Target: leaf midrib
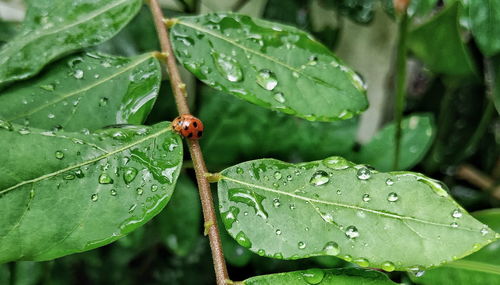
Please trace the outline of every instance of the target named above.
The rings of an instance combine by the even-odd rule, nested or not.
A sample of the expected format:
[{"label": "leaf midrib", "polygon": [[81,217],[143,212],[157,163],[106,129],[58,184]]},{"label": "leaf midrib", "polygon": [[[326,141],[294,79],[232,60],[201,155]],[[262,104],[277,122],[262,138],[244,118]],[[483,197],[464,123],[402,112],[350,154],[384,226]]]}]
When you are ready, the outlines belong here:
[{"label": "leaf midrib", "polygon": [[47,179],[71,170],[93,163],[121,152],[146,141],[157,137],[166,132],[171,131],[171,129],[167,127],[155,133],[145,137],[130,144],[109,152],[90,160],[79,163],[75,165],[64,168],[51,173],[46,174],[29,180],[24,181],[5,189],[0,191],[0,195],[4,195],[6,193],[16,189],[22,186],[27,184],[34,183]]},{"label": "leaf midrib", "polygon": [[123,74],[145,62],[154,56],[151,54],[145,54],[147,55],[140,56],[136,58],[137,60],[136,62],[132,61],[129,64],[126,68],[122,70],[109,76],[97,81],[92,84],[80,89],[75,90],[60,97],[58,97],[54,100],[46,103],[35,108],[30,111],[21,114],[11,118],[5,119],[8,121],[13,121],[24,117],[29,116],[52,105],[56,104],[66,99],[79,94],[85,92],[102,84],[104,84],[113,79]]},{"label": "leaf midrib", "polygon": [[463,227],[454,228],[449,224],[443,224],[411,217],[387,213],[379,210],[375,210],[357,206],[339,203],[321,200],[305,197],[298,195],[274,189],[262,186],[249,183],[235,179],[223,175],[221,180],[226,180],[243,185],[260,189],[266,191],[271,192],[305,201],[306,202],[313,202],[321,204],[335,206],[355,210],[359,210],[378,215],[399,220],[409,220],[425,224],[440,226],[474,232],[477,232],[477,230]]}]

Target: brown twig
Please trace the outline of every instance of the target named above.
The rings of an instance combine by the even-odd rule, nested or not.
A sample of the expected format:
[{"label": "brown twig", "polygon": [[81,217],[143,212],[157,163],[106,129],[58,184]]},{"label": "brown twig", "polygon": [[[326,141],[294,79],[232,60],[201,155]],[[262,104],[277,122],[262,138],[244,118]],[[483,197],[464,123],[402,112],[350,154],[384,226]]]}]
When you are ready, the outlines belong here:
[{"label": "brown twig", "polygon": [[500,200],[500,186],[495,186],[495,181],[491,177],[472,166],[467,164],[463,164],[457,167],[456,176],[485,191],[491,194],[495,198]]},{"label": "brown twig", "polygon": [[[209,238],[213,261],[217,284],[224,285],[228,283],[229,279],[218,229],[216,216],[210,186],[205,174],[208,173],[200,146],[197,140],[192,140],[188,139],[187,142],[195,170],[203,212],[205,225],[209,225],[207,230]],[[178,70],[166,28],[163,21],[163,14],[157,0],[149,0],[149,4],[154,20],[160,42],[162,52],[166,57],[167,71],[170,77],[172,90],[179,114],[190,114],[189,107],[187,103],[185,85],[182,81]]]}]

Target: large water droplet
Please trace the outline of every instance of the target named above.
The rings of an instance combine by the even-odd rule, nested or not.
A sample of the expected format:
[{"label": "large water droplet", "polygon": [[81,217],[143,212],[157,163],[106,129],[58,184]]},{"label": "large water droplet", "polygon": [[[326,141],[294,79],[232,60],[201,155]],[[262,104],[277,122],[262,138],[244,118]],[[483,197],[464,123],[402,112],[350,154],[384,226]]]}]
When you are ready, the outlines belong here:
[{"label": "large water droplet", "polygon": [[130,184],[136,177],[138,173],[138,171],[136,168],[130,167],[128,168],[126,168],[123,175],[123,178],[126,184]]},{"label": "large water droplet", "polygon": [[64,153],[61,151],[56,151],[55,153],[55,157],[60,160],[64,158]]},{"label": "large water droplet", "polygon": [[361,180],[368,180],[371,176],[371,172],[368,168],[364,167],[362,167],[358,169],[357,174],[357,178]]},{"label": "large water droplet", "polygon": [[334,156],[336,157],[331,157],[324,160],[323,159],[323,164],[329,168],[336,170],[341,170],[349,168],[352,164],[352,163],[341,157]]},{"label": "large water droplet", "polygon": [[395,202],[399,199],[398,195],[394,192],[392,192],[388,194],[387,199],[390,202]]},{"label": "large water droplet", "polygon": [[254,209],[256,215],[262,218],[267,219],[268,215],[263,206],[262,202],[265,198],[265,197],[254,192],[249,189],[239,188],[233,188],[228,190],[228,196],[229,200],[234,202],[243,203],[250,207]]},{"label": "large water droplet", "polygon": [[219,54],[213,51],[211,54],[215,63],[216,68],[221,74],[223,76],[228,80],[232,82],[240,82],[243,78],[243,74],[240,66],[238,62],[233,58],[224,54]]},{"label": "large water droplet", "polygon": [[156,192],[158,190],[158,186],[156,185],[152,185],[151,188],[151,192]]},{"label": "large water droplet", "polygon": [[286,100],[282,92],[278,92],[274,94],[274,98],[277,102],[282,103],[284,103]]},{"label": "large water droplet", "polygon": [[357,258],[359,259],[355,259],[354,262],[355,263],[362,267],[368,267],[369,265],[369,261],[365,258]]},{"label": "large water droplet", "polygon": [[235,239],[240,245],[246,248],[250,248],[252,245],[251,241],[248,238],[244,232],[240,231],[236,236]]},{"label": "large water droplet", "polygon": [[456,210],[452,211],[452,217],[457,219],[461,218],[463,214],[462,213],[459,209],[454,209]]},{"label": "large water droplet", "polygon": [[274,89],[277,86],[278,82],[274,73],[268,69],[263,69],[258,72],[258,73],[256,77],[256,81],[258,85],[265,89],[270,91]]},{"label": "large water droplet", "polygon": [[79,70],[75,70],[73,74],[73,76],[77,79],[82,79],[84,75],[84,74],[83,70],[77,69]]},{"label": "large water droplet", "polygon": [[332,241],[333,242],[330,242],[326,243],[323,249],[324,253],[328,255],[335,256],[339,254],[340,253],[340,249],[338,244],[337,243]]},{"label": "large water droplet", "polygon": [[274,177],[277,181],[278,180],[282,178],[282,176],[281,172],[277,171],[274,173]]},{"label": "large water droplet", "polygon": [[324,278],[325,273],[323,270],[315,268],[311,268],[313,269],[308,269],[304,271],[301,273],[304,280],[309,284],[317,284],[321,283]]},{"label": "large water droplet", "polygon": [[99,183],[102,184],[111,184],[113,183],[113,179],[106,173],[102,173],[99,177]]},{"label": "large water droplet", "polygon": [[304,242],[300,241],[299,243],[298,241],[298,248],[301,249],[305,249],[306,245]]},{"label": "large water droplet", "polygon": [[388,272],[391,272],[395,270],[395,266],[394,263],[390,262],[391,261],[387,261],[383,263],[381,267],[384,270]]},{"label": "large water droplet", "polygon": [[328,173],[322,170],[319,170],[314,173],[309,182],[312,185],[316,186],[320,186],[328,183],[330,180]]},{"label": "large water droplet", "polygon": [[348,238],[353,239],[359,237],[359,233],[357,228],[354,226],[350,226],[346,228],[345,234]]},{"label": "large water droplet", "polygon": [[97,194],[92,194],[91,197],[91,201],[96,202],[98,199],[98,194],[96,193]]}]

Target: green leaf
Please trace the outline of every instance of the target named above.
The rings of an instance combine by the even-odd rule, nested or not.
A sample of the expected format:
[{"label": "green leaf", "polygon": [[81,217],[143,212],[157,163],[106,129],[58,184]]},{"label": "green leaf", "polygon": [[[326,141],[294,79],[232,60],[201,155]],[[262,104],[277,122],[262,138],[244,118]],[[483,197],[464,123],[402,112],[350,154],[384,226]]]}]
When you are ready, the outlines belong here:
[{"label": "green leaf", "polygon": [[223,91],[260,106],[311,120],[330,121],[349,118],[364,111],[368,105],[365,93],[366,89],[360,77],[353,71],[347,67],[324,46],[315,40],[308,34],[295,28],[237,14],[216,13],[193,17],[181,17],[171,30],[171,38],[176,56],[183,65],[202,81],[212,87]]},{"label": "green leaf", "polygon": [[491,58],[491,67],[493,72],[492,72],[494,76],[492,79],[493,85],[493,87],[494,85],[492,97],[493,96],[492,100],[498,113],[500,114],[500,56],[496,56]]},{"label": "green leaf", "polygon": [[51,69],[32,80],[20,82],[5,90],[0,97],[0,117],[8,121],[21,124],[28,124],[33,127],[48,129],[56,127],[61,127],[68,131],[79,131],[85,129],[94,130],[108,125],[128,123],[133,124],[141,124],[149,113],[156,99],[161,80],[161,72],[159,63],[150,53],[135,57],[125,58],[91,53],[87,53],[68,57],[54,64]]},{"label": "green leaf", "polygon": [[[220,229],[220,235],[223,247],[224,257],[229,264],[236,267],[243,267],[247,265],[251,260],[254,255],[251,251],[240,245],[233,239],[229,235],[224,229]],[[221,224],[219,220],[220,225]]]},{"label": "green leaf", "polygon": [[474,37],[475,38],[480,49],[486,56],[492,56],[500,51],[500,40],[498,36],[500,33],[500,0],[475,0],[473,1],[468,1],[469,14],[471,25],[471,30]]},{"label": "green leaf", "polygon": [[[485,247],[479,251],[461,260],[445,264],[441,267],[429,270],[420,278],[415,277],[411,278],[419,284],[427,285],[428,284],[456,285],[479,284],[500,284],[500,261],[498,258],[500,255],[500,241],[497,241]],[[489,225],[494,230],[500,232],[500,208],[478,211],[473,214],[477,219]]]},{"label": "green leaf", "polygon": [[496,234],[485,225],[474,219],[449,196],[444,185],[421,174],[409,172],[394,172],[384,173],[371,170],[361,165],[356,165],[339,157],[331,157],[321,161],[293,164],[271,159],[263,159],[245,162],[223,170],[218,185],[219,201],[224,224],[234,239],[251,250],[273,258],[296,259],[320,255],[335,255],[345,260],[354,262],[362,266],[381,268],[388,271],[397,270],[416,270],[437,265],[468,255],[494,240]]},{"label": "green leaf", "polygon": [[387,276],[382,273],[377,271],[357,268],[352,268],[332,269],[326,270],[313,268],[307,270],[284,273],[280,273],[253,277],[248,279],[243,282],[246,285],[272,285],[277,284],[300,285],[320,284],[323,285],[373,285],[384,285],[397,284],[390,280]]},{"label": "green leaf", "polygon": [[84,0],[71,2],[60,0],[39,0],[32,1],[22,28],[18,35],[0,49],[0,88],[14,81],[28,78],[36,74],[48,63],[64,55],[76,50],[98,44],[112,37],[130,21],[139,10],[142,4],[142,0],[119,0],[115,1],[97,0]]},{"label": "green leaf", "polygon": [[476,68],[469,51],[461,39],[459,27],[459,12],[461,7],[458,1],[411,32],[408,39],[408,45],[411,51],[427,65],[432,72],[461,76],[468,76],[476,74]]},{"label": "green leaf", "polygon": [[0,220],[0,263],[15,260],[47,260],[74,253],[89,250],[109,243],[125,235],[146,222],[158,213],[170,199],[182,162],[182,147],[180,137],[171,130],[169,123],[161,123],[152,127],[134,126],[104,129],[94,134],[86,134],[59,132],[48,132],[37,129],[28,129],[4,124],[0,131],[0,158],[2,162],[0,182],[0,208],[4,210]]},{"label": "green leaf", "polygon": [[[400,169],[409,169],[421,161],[429,149],[435,136],[436,130],[431,116],[423,114],[415,114],[405,118],[402,122],[402,131],[400,157],[398,165]],[[371,141],[361,147],[360,151],[356,156],[355,160],[372,166],[382,171],[394,170],[393,166],[395,146],[394,138],[395,126],[394,121],[386,126],[373,137]]]},{"label": "green leaf", "polygon": [[159,226],[162,233],[163,241],[169,249],[179,256],[186,256],[192,252],[201,236],[201,206],[196,185],[185,175],[181,175],[177,182],[176,191],[172,197],[171,201],[167,208],[158,215]]},{"label": "green leaf", "polygon": [[299,119],[262,108],[212,89],[205,87],[202,91],[201,99],[203,103],[200,108],[199,116],[203,122],[208,135],[200,142],[204,151],[207,164],[213,169],[221,169],[243,160],[253,159],[263,157],[276,157],[286,159],[314,160],[333,155],[345,155],[350,153],[356,142],[357,120],[353,119],[335,122],[311,122]]}]

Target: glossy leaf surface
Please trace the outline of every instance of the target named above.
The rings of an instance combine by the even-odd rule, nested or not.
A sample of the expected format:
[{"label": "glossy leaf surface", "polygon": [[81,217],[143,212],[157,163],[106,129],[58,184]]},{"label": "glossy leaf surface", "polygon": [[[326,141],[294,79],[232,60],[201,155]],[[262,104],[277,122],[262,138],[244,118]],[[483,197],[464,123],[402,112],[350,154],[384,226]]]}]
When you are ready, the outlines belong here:
[{"label": "glossy leaf surface", "polygon": [[492,56],[500,51],[500,39],[498,36],[500,33],[500,0],[475,0],[473,1],[468,1],[469,15],[471,26],[471,30],[481,51],[487,56]]},{"label": "glossy leaf surface", "polygon": [[473,62],[469,51],[462,41],[459,28],[459,14],[460,4],[458,1],[434,17],[411,32],[408,38],[408,45],[411,51],[427,65],[432,72],[463,76],[467,76],[475,74],[476,68]]},{"label": "glossy leaf surface", "polygon": [[0,88],[13,81],[27,78],[36,74],[48,63],[70,52],[100,43],[112,37],[132,19],[139,10],[142,4],[142,0],[119,0],[115,1],[95,0],[66,1],[62,0],[39,0],[31,2],[22,28],[18,35],[0,49]]},{"label": "glossy leaf surface", "polygon": [[[398,164],[398,170],[409,169],[418,163],[424,156],[430,148],[436,132],[431,115],[419,115],[415,114],[405,118],[401,123],[402,131],[400,157]],[[393,165],[395,154],[395,144],[394,139],[395,127],[395,123],[390,123],[382,129],[373,137],[371,141],[361,147],[360,151],[356,156],[356,161],[372,166],[381,171],[385,171],[394,170]]]},{"label": "glossy leaf surface", "polygon": [[411,270],[438,265],[472,253],[495,239],[495,232],[472,217],[450,197],[441,183],[417,173],[407,172],[382,173],[354,164],[339,157],[331,157],[321,161],[293,164],[271,159],[262,159],[242,163],[221,171],[221,179],[218,183],[219,202],[224,223],[230,234],[242,245],[257,253],[279,259],[296,259],[319,255],[334,255],[362,266],[381,268],[388,271],[397,270]]},{"label": "glossy leaf surface", "polygon": [[182,147],[180,137],[171,131],[169,123],[161,123],[152,127],[132,126],[104,129],[94,134],[83,134],[59,132],[55,133],[15,126],[10,127],[3,122],[4,128],[0,128],[0,158],[2,162],[0,182],[0,263],[15,260],[47,260],[73,253],[89,250],[112,242],[145,223],[160,211],[170,199],[182,162]]},{"label": "glossy leaf surface", "polygon": [[19,83],[3,91],[0,97],[0,118],[14,123],[23,124],[38,128],[51,129],[55,127],[62,128],[67,131],[79,131],[83,129],[94,130],[111,124],[141,124],[150,112],[157,96],[161,80],[161,72],[159,63],[150,53],[130,58],[124,58],[92,53],[86,53],[68,57],[52,65],[50,70],[31,80]]},{"label": "glossy leaf surface", "polygon": [[365,110],[368,105],[366,98],[364,83],[356,73],[347,67],[324,46],[315,40],[308,34],[292,27],[257,19],[242,15],[218,13],[192,17],[181,17],[171,30],[171,39],[174,45],[175,55],[184,66],[206,84],[258,105],[311,120],[330,121],[349,118]]},{"label": "glossy leaf surface", "polygon": [[[413,278],[418,284],[429,285],[433,284],[452,285],[485,284],[500,284],[500,241],[496,241],[477,252],[461,260],[446,264],[441,267],[429,270],[421,278]],[[496,208],[473,213],[474,217],[490,226],[495,231],[500,232],[500,209]]]},{"label": "glossy leaf surface", "polygon": [[258,276],[247,279],[243,283],[246,285],[271,285],[278,284],[301,285],[319,284],[322,285],[384,285],[397,284],[390,280],[387,276],[380,272],[365,269],[353,268],[332,269],[326,270],[313,268],[307,270]]}]

